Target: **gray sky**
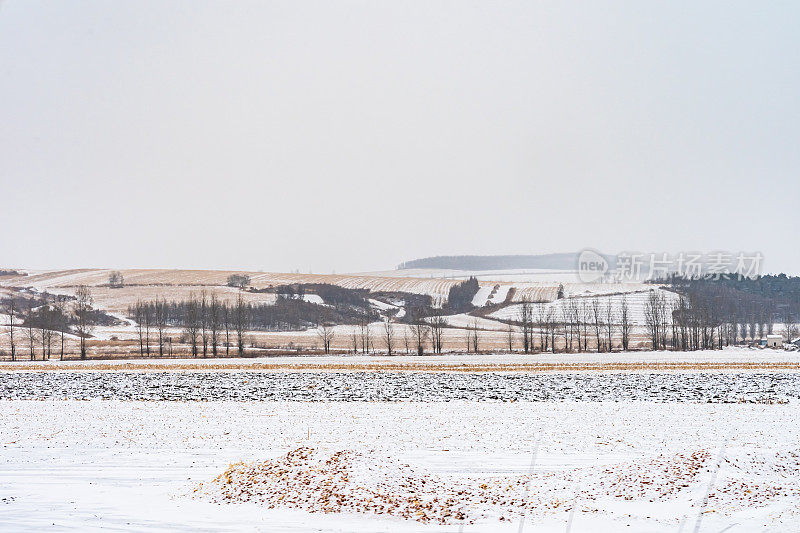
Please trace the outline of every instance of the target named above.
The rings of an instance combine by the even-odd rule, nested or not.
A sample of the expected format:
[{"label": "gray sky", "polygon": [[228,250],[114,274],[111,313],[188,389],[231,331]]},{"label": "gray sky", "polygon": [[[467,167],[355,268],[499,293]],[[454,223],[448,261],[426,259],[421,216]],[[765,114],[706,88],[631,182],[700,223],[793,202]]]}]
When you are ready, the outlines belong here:
[{"label": "gray sky", "polygon": [[546,253],[593,247],[606,251],[761,250],[767,270],[800,273],[800,99],[800,5],[796,2],[310,2],[46,2],[6,0],[0,12],[0,265],[36,268],[85,266],[231,268],[336,272],[391,268],[402,260],[437,254]]}]

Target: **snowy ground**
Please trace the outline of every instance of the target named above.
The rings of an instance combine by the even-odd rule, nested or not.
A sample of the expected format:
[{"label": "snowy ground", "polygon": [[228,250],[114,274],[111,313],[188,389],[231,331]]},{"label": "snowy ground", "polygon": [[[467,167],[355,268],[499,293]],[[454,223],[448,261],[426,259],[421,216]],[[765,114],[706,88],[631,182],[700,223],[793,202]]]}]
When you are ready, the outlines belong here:
[{"label": "snowy ground", "polygon": [[506,300],[508,293],[512,287],[511,285],[482,285],[473,298],[471,302],[473,306],[481,307],[487,304],[498,304],[502,303]]},{"label": "snowy ground", "polygon": [[[2,363],[0,367],[0,531],[97,530],[139,531],[520,532],[583,532],[800,532],[800,408],[797,365],[800,353],[777,350],[728,349],[723,351],[598,354],[283,357],[250,359],[195,359]],[[507,365],[566,363],[583,365],[607,362],[642,366],[632,371],[500,371]],[[674,362],[721,365],[710,369],[650,372],[646,365]],[[752,370],[723,367],[742,363],[763,365]]]},{"label": "snowy ground", "polygon": [[[470,498],[509,493],[530,502],[524,531],[550,532],[573,531],[694,531],[706,494],[708,502],[698,531],[800,531],[799,405],[745,405],[567,402],[532,403],[466,402],[429,403],[349,402],[185,402],[33,401],[0,401],[0,531],[78,530],[263,531],[518,531],[523,512],[501,497],[488,503]],[[271,495],[250,503],[211,503],[220,490],[212,480],[235,462],[274,461],[273,466],[282,464],[288,452],[306,447],[325,457],[344,451],[361,489],[380,491],[377,480],[398,484],[401,475],[415,474],[405,479],[445,491],[457,486],[471,497],[462,501],[466,519],[442,525],[371,512],[322,514],[286,508]],[[307,471],[313,481],[326,473],[320,469]],[[316,484],[304,489],[314,497]]]}]

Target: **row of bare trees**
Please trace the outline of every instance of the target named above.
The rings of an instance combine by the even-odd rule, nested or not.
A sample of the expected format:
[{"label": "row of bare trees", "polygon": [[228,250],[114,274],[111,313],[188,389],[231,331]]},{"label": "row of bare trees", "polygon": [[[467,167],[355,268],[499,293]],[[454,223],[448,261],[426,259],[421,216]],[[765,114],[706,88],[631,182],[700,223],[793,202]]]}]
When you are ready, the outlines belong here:
[{"label": "row of bare trees", "polygon": [[[772,331],[775,316],[764,309],[743,308],[741,302],[720,296],[714,297],[694,293],[676,295],[659,289],[649,291],[642,309],[645,332],[651,348],[655,350],[684,350],[717,349],[749,339],[757,339]],[[626,351],[631,348],[631,337],[634,326],[627,296],[622,294],[616,306],[613,298],[573,298],[566,300],[558,309],[525,301],[521,304],[518,322],[522,337],[523,352],[563,350],[567,352],[610,351],[618,348]],[[795,334],[794,317],[788,314],[784,320],[784,330],[788,340]],[[749,321],[742,320],[742,316],[749,317]],[[560,340],[560,348],[555,346]]]},{"label": "row of bare trees", "polygon": [[[49,359],[55,351],[60,353],[60,358],[65,359],[65,335],[73,335],[79,337],[80,357],[85,360],[87,354],[86,341],[91,335],[94,327],[91,291],[85,286],[79,286],[76,291],[76,296],[72,301],[68,297],[46,294],[41,295],[38,302],[35,298],[19,298],[12,295],[8,302],[9,326],[9,347],[12,361],[17,361],[20,355],[20,348],[26,349],[30,360],[35,360],[39,348],[43,360]],[[18,344],[21,336],[22,342]]]},{"label": "row of bare trees", "polygon": [[[798,333],[792,308],[785,308],[782,315],[766,302],[737,299],[717,287],[712,291],[675,294],[659,289],[649,291],[641,309],[647,338],[653,349],[695,350],[719,348],[772,333],[775,322],[782,321],[784,334],[789,341]],[[596,352],[630,349],[633,326],[628,296],[622,295],[618,298],[579,297],[563,299],[560,306],[544,306],[523,300],[514,326],[509,322],[507,333],[508,351],[514,351],[519,338],[525,353],[537,351]],[[169,327],[181,327],[183,343],[189,344],[193,357],[231,356],[232,347],[241,357],[245,352],[245,336],[251,325],[251,306],[246,303],[240,291],[233,305],[203,290],[198,296],[191,295],[187,301],[176,303],[161,298],[148,302],[139,301],[129,310],[137,325],[140,356],[172,355],[172,338],[167,335]],[[91,291],[86,287],[78,287],[75,299],[46,295],[35,298],[11,298],[7,306],[10,315],[9,334],[12,360],[18,360],[21,351],[34,360],[39,353],[44,360],[59,350],[64,358],[65,337],[73,335],[80,341],[80,358],[85,358],[94,323]],[[351,330],[352,352],[366,354],[375,351],[377,344],[391,355],[405,348],[406,353],[442,353],[447,320],[440,309],[410,320],[399,340],[396,325],[390,317],[385,318],[379,331],[371,332],[369,318],[365,318]],[[464,330],[464,345],[467,352],[479,352],[482,332],[476,318]],[[333,323],[319,320],[316,331],[325,353],[329,353],[336,334]]]},{"label": "row of bare trees", "polygon": [[[596,352],[632,349],[632,336],[635,326],[644,326],[645,335],[651,348],[657,350],[683,350],[718,349],[750,338],[755,339],[772,332],[776,316],[766,308],[746,307],[743,315],[741,303],[728,298],[710,298],[706,296],[675,294],[658,288],[648,292],[636,315],[641,322],[635,322],[628,295],[623,294],[618,297],[582,297],[563,299],[561,306],[538,305],[526,300],[519,307],[518,320],[508,323],[507,336],[508,351],[514,351],[519,337],[524,353],[537,351]],[[426,317],[412,321],[402,332],[407,354],[413,349],[421,356],[429,345],[432,353],[442,353],[444,329],[448,326],[445,316],[438,310]],[[352,332],[352,351],[366,353],[374,349],[368,326],[366,322]],[[467,352],[479,352],[481,331],[476,318],[465,328],[464,345]],[[786,310],[782,328],[788,340],[798,335],[794,315]],[[390,354],[396,350],[391,322],[386,320],[382,334],[384,346]],[[750,319],[743,321],[736,316],[746,316]]]},{"label": "row of bare trees", "polygon": [[[375,350],[374,339],[370,330],[370,325],[368,320],[363,320],[356,326],[352,327],[350,335],[350,341],[353,354],[360,353],[365,354]],[[396,330],[391,318],[387,317],[382,322],[380,333],[378,335],[389,355],[393,355],[397,350]],[[323,342],[323,348],[326,354],[330,352],[330,343],[334,337],[327,338],[327,343],[325,334],[319,332],[325,332],[329,326],[321,324],[317,330]],[[406,352],[408,350],[407,332],[406,334]]]},{"label": "row of bare trees", "polygon": [[[350,347],[353,354],[361,353],[365,355],[376,350],[376,342],[379,342],[378,346],[386,349],[389,356],[398,352],[398,345],[397,330],[390,317],[386,317],[382,322],[379,332],[372,334],[369,321],[365,320],[356,325],[351,327],[349,338]],[[429,326],[421,321],[412,325],[408,328],[403,328],[403,342],[406,353],[410,353],[414,338],[418,339],[416,344],[418,353],[423,354],[425,345],[429,337]],[[329,353],[333,335],[332,327],[328,324],[320,324],[317,329],[317,334],[322,342],[325,353]]]},{"label": "row of bare trees", "polygon": [[699,277],[672,276],[666,281],[680,297],[671,307],[672,323],[669,344],[681,349],[694,349],[720,347],[733,344],[755,342],[774,332],[775,325],[781,324],[784,338],[789,343],[797,338],[797,322],[800,317],[800,278],[779,274],[750,277],[733,276]]},{"label": "row of bare trees", "polygon": [[[538,305],[526,299],[520,304],[517,322],[521,335],[523,353],[530,353],[534,351],[557,351],[556,343],[560,340],[564,351],[588,352],[592,346],[598,352],[614,350],[614,338],[621,337],[621,348],[625,350],[629,349],[632,326],[629,303],[626,295],[622,295],[619,307],[615,308],[613,301],[608,297],[604,303],[598,298],[576,298],[564,299],[558,310],[551,306]],[[508,336],[509,352],[514,350],[514,330],[509,323]]]},{"label": "row of bare trees", "polygon": [[681,295],[668,304],[662,296],[656,296],[652,292],[645,308],[645,317],[651,344],[658,349],[694,350],[707,349],[720,349],[728,345],[756,341],[773,332],[775,323],[782,322],[784,335],[789,343],[797,334],[794,314],[787,308],[780,314],[767,302],[744,302],[739,298],[733,298],[723,292],[714,295],[689,292]]},{"label": "row of bare trees", "polygon": [[[223,347],[225,357],[230,357],[230,347],[234,346],[239,356],[244,356],[246,335],[250,324],[250,309],[240,292],[233,306],[219,299],[215,292],[209,295],[204,289],[198,297],[191,293],[187,301],[178,304],[168,303],[163,297],[149,302],[138,301],[130,311],[136,323],[140,347],[140,357],[150,356],[153,340],[157,344],[159,356],[165,356],[165,346],[171,356],[172,339],[166,335],[167,327],[179,325],[183,330],[183,341],[190,346],[193,357],[220,357]],[[176,308],[180,308],[181,318],[176,318]],[[232,336],[236,345],[231,341]]]},{"label": "row of bare trees", "polygon": [[[378,332],[372,333],[369,320],[363,320],[350,329],[349,338],[350,346],[352,353],[368,354],[375,351],[377,347],[385,349],[388,355],[392,355],[404,349],[406,354],[414,352],[420,355],[424,355],[429,345],[432,353],[442,353],[444,342],[444,331],[448,324],[445,317],[440,310],[429,317],[419,317],[402,328],[402,339],[398,339],[397,328],[390,317],[384,318]],[[333,325],[326,323],[320,323],[316,330],[325,353],[329,353],[334,336]],[[467,343],[477,350],[478,345],[478,337],[477,322]]]}]

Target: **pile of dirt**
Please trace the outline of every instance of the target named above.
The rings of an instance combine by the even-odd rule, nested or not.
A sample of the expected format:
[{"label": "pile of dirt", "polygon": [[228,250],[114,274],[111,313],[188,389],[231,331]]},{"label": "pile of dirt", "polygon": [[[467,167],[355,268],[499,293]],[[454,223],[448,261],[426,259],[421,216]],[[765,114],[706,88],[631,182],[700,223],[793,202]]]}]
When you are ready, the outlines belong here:
[{"label": "pile of dirt", "polygon": [[577,507],[581,512],[602,513],[600,502],[610,498],[638,503],[682,500],[695,509],[700,505],[703,493],[710,487],[708,509],[723,513],[766,505],[779,496],[800,495],[799,489],[741,481],[746,475],[788,468],[793,475],[800,470],[800,454],[769,460],[749,457],[745,460],[725,459],[720,477],[708,488],[716,467],[711,452],[702,449],[686,454],[665,455],[607,465],[598,465],[554,471],[538,471],[530,475],[519,474],[487,476],[448,476],[421,470],[376,452],[346,450],[329,452],[302,446],[274,460],[252,463],[234,463],[215,479],[194,489],[194,496],[220,503],[254,502],[270,508],[292,508],[321,513],[359,513],[395,516],[425,523],[470,524],[483,519],[516,520],[524,514],[530,518]]},{"label": "pile of dirt", "polygon": [[476,516],[467,516],[468,501],[476,499],[467,487],[458,487],[428,473],[424,473],[390,458],[348,450],[327,453],[313,448],[301,447],[275,460],[247,464],[235,463],[210,483],[199,486],[195,491],[217,502],[258,502],[270,508],[287,507],[302,509],[311,512],[334,513],[346,512],[384,514],[425,522],[433,522],[443,524],[475,520]]}]

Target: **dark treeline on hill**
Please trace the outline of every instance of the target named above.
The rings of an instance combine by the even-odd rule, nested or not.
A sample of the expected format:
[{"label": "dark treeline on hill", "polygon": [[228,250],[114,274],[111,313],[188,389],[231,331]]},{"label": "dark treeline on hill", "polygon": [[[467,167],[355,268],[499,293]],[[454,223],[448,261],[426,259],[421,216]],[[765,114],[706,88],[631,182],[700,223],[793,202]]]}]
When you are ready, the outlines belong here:
[{"label": "dark treeline on hill", "polygon": [[450,311],[457,313],[469,311],[473,309],[472,300],[479,289],[478,280],[472,276],[470,278],[450,288],[448,297],[447,306]]},{"label": "dark treeline on hill", "polygon": [[[673,329],[700,332],[700,339],[689,343],[688,349],[699,347],[704,348],[731,344],[748,339],[756,340],[772,333],[774,324],[783,324],[783,334],[787,341],[797,336],[796,322],[800,317],[800,277],[791,277],[781,274],[750,278],[734,276],[691,278],[675,275],[659,281],[681,296],[671,311]],[[657,303],[649,302],[645,310],[648,328],[656,332],[658,328],[658,320],[650,320],[660,314]],[[665,346],[666,341],[657,342],[658,334],[653,333],[653,346]],[[682,341],[680,346],[686,349],[686,343]],[[666,339],[666,331],[662,336]]]},{"label": "dark treeline on hill", "polygon": [[357,324],[367,321],[375,321],[378,317],[377,313],[368,307],[359,307],[340,305],[331,307],[307,302],[301,299],[287,298],[279,295],[274,305],[249,305],[247,314],[250,318],[251,329],[274,330],[294,330],[306,327],[314,327],[320,324]]},{"label": "dark treeline on hill", "polygon": [[[273,293],[290,300],[302,300],[304,296],[312,294],[320,296],[326,306],[331,306],[352,316],[354,311],[364,317],[374,315],[369,302],[369,298],[407,309],[414,309],[418,316],[431,316],[433,307],[431,295],[411,293],[399,291],[372,291],[368,289],[352,289],[330,284],[288,284],[274,286],[262,289],[249,289],[255,293]],[[467,291],[474,291],[466,300],[471,303],[472,297],[477,290],[477,280],[474,280],[475,288],[471,288],[473,282],[466,283],[468,287]],[[457,301],[462,296],[456,296]],[[346,310],[352,308],[350,312]]]},{"label": "dark treeline on hill", "polygon": [[273,293],[284,296],[290,299],[301,299],[308,294],[314,294],[320,296],[325,304],[331,305],[335,307],[350,306],[361,308],[369,308],[368,298],[371,292],[367,289],[350,289],[330,284],[306,284],[291,284],[274,286],[263,289],[251,289],[250,292],[263,293]]},{"label": "dark treeline on hill", "polygon": [[407,308],[431,308],[433,300],[431,296],[426,294],[409,293],[400,291],[376,291],[370,293],[372,298],[388,303],[399,306],[404,306]]},{"label": "dark treeline on hill", "polygon": [[783,274],[752,277],[742,277],[734,275],[713,277],[689,278],[677,275],[673,275],[665,280],[667,284],[680,294],[694,294],[707,298],[715,298],[722,297],[738,301],[744,305],[754,305],[764,307],[774,313],[790,312],[794,317],[800,317],[800,277],[794,277]]},{"label": "dark treeline on hill", "polygon": [[442,256],[430,257],[403,262],[396,268],[403,269],[432,268],[462,270],[496,270],[519,269],[546,269],[569,270],[576,268],[577,260],[577,253],[556,253],[554,254],[532,255],[492,255],[484,256],[474,255]]}]

